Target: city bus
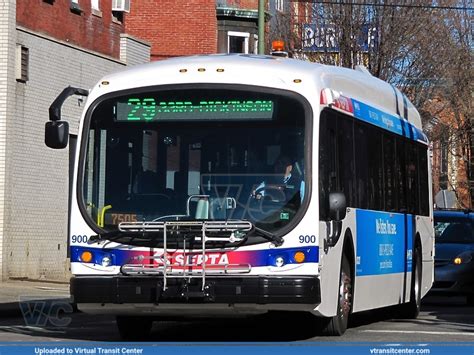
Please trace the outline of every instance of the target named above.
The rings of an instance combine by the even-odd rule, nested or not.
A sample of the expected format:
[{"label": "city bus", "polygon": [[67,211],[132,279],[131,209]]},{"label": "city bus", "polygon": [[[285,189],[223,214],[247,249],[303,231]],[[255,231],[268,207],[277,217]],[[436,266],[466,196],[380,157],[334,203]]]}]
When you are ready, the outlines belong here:
[{"label": "city bus", "polygon": [[92,90],[68,86],[53,103],[45,130],[46,145],[57,150],[68,145],[68,123],[61,119],[61,104],[72,95],[88,96],[79,125],[70,211],[71,294],[79,310],[92,314],[111,314],[116,316],[118,328],[124,339],[148,335],[154,321],[178,317],[248,315],[281,312],[313,319],[323,334],[340,335],[346,331],[350,314],[395,305],[403,317],[414,318],[419,312],[421,300],[433,283],[434,236],[428,137],[422,131],[420,115],[404,94],[393,86],[374,77],[363,67],[354,70],[279,57],[235,54],[182,57],[136,66],[102,78]]}]

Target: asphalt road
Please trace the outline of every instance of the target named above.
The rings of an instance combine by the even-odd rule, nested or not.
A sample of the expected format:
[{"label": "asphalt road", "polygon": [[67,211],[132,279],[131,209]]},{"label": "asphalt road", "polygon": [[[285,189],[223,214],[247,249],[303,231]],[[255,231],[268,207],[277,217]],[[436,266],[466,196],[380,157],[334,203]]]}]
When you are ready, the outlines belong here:
[{"label": "asphalt road", "polygon": [[[329,337],[319,336],[311,324],[282,314],[274,317],[233,318],[176,322],[169,321],[155,322],[151,336],[144,341],[157,342],[285,342],[311,341],[322,342],[374,342],[397,343],[413,342],[420,343],[446,342],[459,343],[474,342],[474,307],[466,306],[463,298],[429,297],[423,300],[422,310],[418,319],[414,320],[396,319],[396,310],[384,309],[355,315],[345,335],[340,337]],[[0,318],[0,342],[53,342],[89,341],[112,342],[120,341],[114,318],[109,316],[91,316],[81,313],[72,313],[61,316],[62,321],[66,326],[56,326],[48,322],[37,321],[36,324],[30,320],[26,323],[24,317],[8,318]]]}]

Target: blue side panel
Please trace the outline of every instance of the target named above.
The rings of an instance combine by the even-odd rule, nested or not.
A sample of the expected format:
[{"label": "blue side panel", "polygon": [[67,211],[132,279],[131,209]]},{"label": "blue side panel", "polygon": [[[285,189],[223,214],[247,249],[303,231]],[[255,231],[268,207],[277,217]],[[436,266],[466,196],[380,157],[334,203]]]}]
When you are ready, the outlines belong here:
[{"label": "blue side panel", "polygon": [[356,276],[379,275],[405,272],[405,269],[409,267],[409,272],[411,269],[411,260],[405,264],[405,257],[408,253],[406,246],[407,242],[411,250],[411,245],[413,225],[411,215],[363,210],[356,210],[357,237],[357,251]]},{"label": "blue side panel", "polygon": [[352,101],[354,112],[354,116],[359,119],[366,122],[377,126],[394,133],[416,141],[428,142],[426,135],[419,129],[415,127],[404,119],[377,109],[362,102],[352,99]]}]

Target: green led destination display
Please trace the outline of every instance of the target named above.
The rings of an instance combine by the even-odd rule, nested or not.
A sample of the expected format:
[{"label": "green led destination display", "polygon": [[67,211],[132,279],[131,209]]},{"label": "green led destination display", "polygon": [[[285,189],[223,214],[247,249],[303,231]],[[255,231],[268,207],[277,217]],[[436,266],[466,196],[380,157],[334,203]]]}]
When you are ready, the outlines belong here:
[{"label": "green led destination display", "polygon": [[272,120],[274,109],[274,102],[270,100],[204,100],[195,102],[189,101],[160,101],[153,98],[137,98],[131,97],[124,101],[117,102],[115,109],[115,117],[116,121],[125,121],[129,122],[136,121],[146,122],[157,121],[186,120]]}]

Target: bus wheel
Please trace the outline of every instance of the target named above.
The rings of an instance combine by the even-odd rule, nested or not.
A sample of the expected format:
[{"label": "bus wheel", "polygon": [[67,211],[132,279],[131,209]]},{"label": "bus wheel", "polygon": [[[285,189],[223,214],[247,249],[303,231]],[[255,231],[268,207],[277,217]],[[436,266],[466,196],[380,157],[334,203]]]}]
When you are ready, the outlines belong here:
[{"label": "bus wheel", "polygon": [[121,338],[125,340],[142,340],[147,338],[150,334],[153,322],[152,318],[148,317],[130,316],[117,316],[116,319],[117,325],[119,332]]},{"label": "bus wheel", "polygon": [[344,334],[348,326],[349,317],[352,307],[353,293],[351,275],[351,269],[346,255],[344,254],[342,259],[341,268],[338,298],[338,303],[337,314],[333,317],[328,318],[324,320],[322,331],[324,335],[335,336],[339,336]]},{"label": "bus wheel", "polygon": [[402,310],[401,314],[403,318],[408,319],[414,319],[418,317],[420,311],[421,303],[421,297],[422,265],[421,263],[422,261],[421,249],[417,246],[415,248],[412,275],[410,299],[408,303],[402,305]]}]

